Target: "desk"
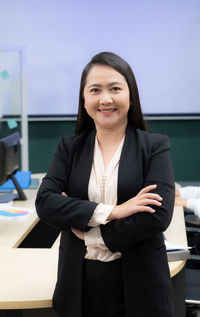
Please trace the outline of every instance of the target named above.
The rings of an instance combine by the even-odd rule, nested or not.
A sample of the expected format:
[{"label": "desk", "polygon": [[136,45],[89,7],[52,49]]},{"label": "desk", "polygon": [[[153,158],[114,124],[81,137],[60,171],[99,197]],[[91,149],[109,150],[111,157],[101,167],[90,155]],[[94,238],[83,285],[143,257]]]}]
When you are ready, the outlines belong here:
[{"label": "desk", "polygon": [[[0,309],[20,309],[43,308],[47,308],[52,306],[52,297],[56,279],[59,240],[58,238],[51,249],[24,249],[16,248],[20,243],[36,224],[39,221],[35,212],[24,222],[4,223],[0,223],[0,246],[1,250],[0,273]],[[173,218],[171,223],[165,234],[169,241],[176,244],[187,245],[183,208],[179,207],[175,207]],[[33,208],[36,192],[35,190],[26,190],[27,201],[14,202],[14,205],[26,208]],[[169,263],[171,277],[173,277],[181,271],[185,264],[185,261],[177,261]],[[38,174],[33,176],[42,179],[43,174]]]},{"label": "desk", "polygon": [[25,309],[36,308],[51,307],[52,303],[51,299],[56,281],[58,250],[57,248],[45,249],[23,249],[3,248],[1,251],[1,258],[0,265],[1,269],[0,276],[0,309]]},{"label": "desk", "polygon": [[[172,220],[170,225],[166,231],[164,232],[166,239],[170,242],[178,245],[187,246],[187,239],[186,232],[184,215],[184,211],[182,207],[180,206],[175,206],[175,207]],[[178,273],[181,271],[184,266],[186,261],[182,260],[183,261],[179,261],[169,262],[170,273],[171,277],[173,277]]]},{"label": "desk", "polygon": [[[36,212],[33,212],[25,221],[21,221],[11,222],[12,221],[4,222],[0,222],[0,247],[8,247],[15,248],[19,246],[20,244],[24,239],[30,232],[37,223],[39,220],[36,214]],[[17,207],[28,208],[34,209],[35,208],[35,204],[36,190],[28,190],[30,189],[24,191],[27,197],[27,201],[14,201],[13,205]],[[44,174],[34,174],[34,177],[39,179],[40,183]]]},{"label": "desk", "polygon": [[[0,310],[30,309],[35,308],[46,308],[52,306],[52,296],[56,281],[57,275],[58,248],[59,244],[59,236],[56,240],[52,248],[46,249],[17,248],[20,244],[36,225],[39,220],[35,211],[24,221],[9,222],[0,222],[0,250],[1,254],[0,267]],[[27,197],[27,201],[14,201],[13,205],[18,207],[34,209],[35,204],[36,190],[30,190],[28,189],[24,191]],[[40,183],[44,174],[34,174],[33,178],[39,178]]]},{"label": "desk", "polygon": [[[185,317],[185,272],[184,268],[186,260],[179,261],[169,262],[170,273],[172,280],[173,291],[175,311],[175,317]],[[175,206],[172,220],[170,225],[166,231],[164,232],[166,239],[170,242],[178,245],[187,246],[187,241],[186,230],[185,225],[184,212],[183,208],[179,206]]]}]

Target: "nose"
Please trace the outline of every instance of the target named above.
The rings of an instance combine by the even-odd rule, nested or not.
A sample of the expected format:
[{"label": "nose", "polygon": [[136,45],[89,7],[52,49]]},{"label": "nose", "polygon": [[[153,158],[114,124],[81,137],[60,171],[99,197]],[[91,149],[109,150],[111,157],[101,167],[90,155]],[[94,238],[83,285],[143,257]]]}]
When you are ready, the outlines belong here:
[{"label": "nose", "polygon": [[110,93],[105,91],[101,93],[100,98],[100,105],[104,105],[111,104],[113,103],[112,96],[109,94]]}]

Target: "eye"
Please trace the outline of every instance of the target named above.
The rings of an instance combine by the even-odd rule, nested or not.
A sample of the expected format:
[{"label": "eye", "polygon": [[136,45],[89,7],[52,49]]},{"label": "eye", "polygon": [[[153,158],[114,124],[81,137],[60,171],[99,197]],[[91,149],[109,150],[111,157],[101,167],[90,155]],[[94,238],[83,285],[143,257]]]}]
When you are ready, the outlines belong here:
[{"label": "eye", "polygon": [[114,92],[116,92],[120,90],[120,88],[118,87],[113,87],[110,89]]},{"label": "eye", "polygon": [[100,92],[100,89],[96,88],[93,88],[89,91],[92,93],[96,94]]}]

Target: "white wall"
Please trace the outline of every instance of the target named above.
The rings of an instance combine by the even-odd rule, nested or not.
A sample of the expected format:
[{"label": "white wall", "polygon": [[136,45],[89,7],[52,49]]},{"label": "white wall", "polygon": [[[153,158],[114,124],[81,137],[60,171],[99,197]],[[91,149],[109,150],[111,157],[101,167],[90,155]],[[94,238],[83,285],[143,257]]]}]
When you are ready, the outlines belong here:
[{"label": "white wall", "polygon": [[[139,88],[144,114],[183,113],[200,113],[200,91],[199,87],[200,75],[200,4],[199,0],[105,0],[97,1],[81,0],[0,0],[0,49],[10,46],[25,47],[25,63],[28,113],[34,115],[46,115],[77,114],[77,109],[80,74],[84,66],[94,54],[105,50],[115,52],[128,61],[135,73]],[[14,114],[7,104],[3,109],[4,114]],[[0,73],[3,68],[0,60]]]}]

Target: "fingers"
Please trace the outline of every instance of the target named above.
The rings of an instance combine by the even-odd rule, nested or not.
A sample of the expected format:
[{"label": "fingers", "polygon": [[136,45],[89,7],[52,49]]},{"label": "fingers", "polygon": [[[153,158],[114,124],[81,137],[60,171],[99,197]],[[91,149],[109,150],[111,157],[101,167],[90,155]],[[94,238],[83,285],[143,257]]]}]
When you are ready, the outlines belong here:
[{"label": "fingers", "polygon": [[154,199],[144,199],[139,201],[139,205],[146,206],[147,205],[151,205],[160,206],[163,204],[159,201]]},{"label": "fingers", "polygon": [[143,194],[153,190],[157,188],[157,185],[155,184],[151,185],[150,185],[143,188],[139,193],[139,194]]},{"label": "fingers", "polygon": [[161,196],[155,193],[153,193],[149,192],[153,190],[158,187],[156,186],[158,185],[155,184],[147,186],[140,191],[137,196],[140,199],[152,199],[154,200],[161,201],[164,199]]},{"label": "fingers", "polygon": [[63,195],[61,196],[67,196],[65,197],[69,196],[64,192],[60,193]]},{"label": "fingers", "polygon": [[163,200],[161,196],[155,193],[150,192],[158,187],[157,186],[156,184],[155,184],[144,187],[136,196],[135,196],[130,199],[124,203],[120,205],[117,205],[113,210],[113,219],[119,219],[123,218],[128,217],[139,212],[146,212],[153,213],[155,212],[157,208],[154,209],[154,205],[156,207],[160,207],[162,204],[162,200]]},{"label": "fingers", "polygon": [[147,194],[143,194],[137,198],[142,199],[154,199],[160,201],[164,200],[163,199],[160,195],[153,193],[145,193]]},{"label": "fingers", "polygon": [[138,206],[137,211],[138,212],[144,212],[155,213],[155,209],[152,208],[148,206]]},{"label": "fingers", "polygon": [[85,239],[84,232],[80,231],[76,229],[72,228],[71,230],[76,236],[77,237],[82,240],[84,240]]}]

